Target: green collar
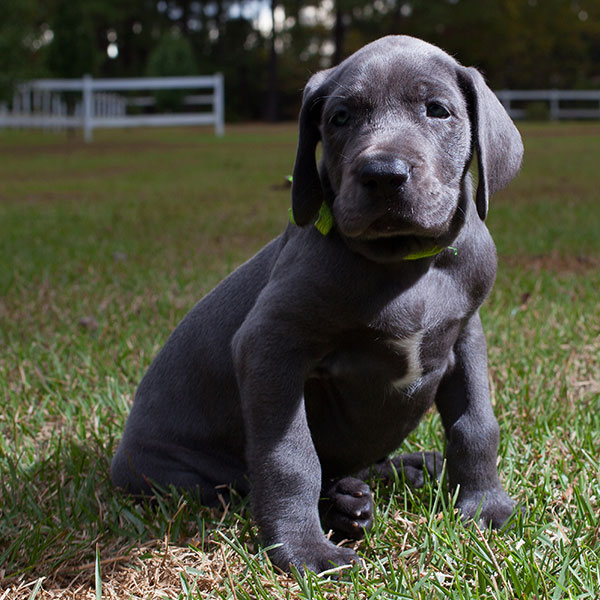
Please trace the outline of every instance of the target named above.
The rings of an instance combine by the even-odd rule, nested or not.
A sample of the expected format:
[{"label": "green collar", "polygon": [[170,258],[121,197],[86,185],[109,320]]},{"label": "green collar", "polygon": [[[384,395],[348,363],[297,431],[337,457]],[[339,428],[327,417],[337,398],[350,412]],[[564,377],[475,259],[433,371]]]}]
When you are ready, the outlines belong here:
[{"label": "green collar", "polygon": [[[314,224],[315,228],[325,237],[331,230],[334,224],[333,216],[331,210],[327,204],[323,202],[319,210],[318,216]],[[458,255],[458,249],[452,246],[442,247],[436,245],[424,251],[410,254],[404,257],[403,260],[417,260],[434,256],[440,253],[447,248],[454,251],[454,255]],[[292,208],[289,208],[289,218],[291,223],[295,225]]]},{"label": "green collar", "polygon": [[[434,256],[442,252],[446,248],[435,245],[431,248],[423,251],[410,254],[403,257],[403,260],[418,260],[420,259]],[[457,252],[455,248],[455,255]]]},{"label": "green collar", "polygon": [[[318,216],[314,224],[317,230],[325,237],[330,232],[333,227],[334,222],[331,210],[327,204],[323,202],[319,210]],[[290,224],[296,225],[293,215],[292,207],[288,208]]]}]

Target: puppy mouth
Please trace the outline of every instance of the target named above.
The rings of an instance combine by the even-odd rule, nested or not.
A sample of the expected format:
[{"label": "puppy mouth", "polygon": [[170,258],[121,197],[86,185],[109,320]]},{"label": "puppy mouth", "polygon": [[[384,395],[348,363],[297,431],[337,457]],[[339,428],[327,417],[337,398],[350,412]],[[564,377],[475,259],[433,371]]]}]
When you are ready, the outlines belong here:
[{"label": "puppy mouth", "polygon": [[414,203],[405,202],[403,206],[389,206],[380,213],[375,206],[367,206],[358,217],[349,212],[338,214],[336,220],[339,230],[350,249],[376,262],[394,262],[419,255],[428,256],[431,251],[444,247],[450,234],[452,215],[445,214],[445,210],[432,210],[427,213],[423,213],[413,206]]},{"label": "puppy mouth", "polygon": [[346,238],[347,245],[354,251],[368,258],[377,262],[393,262],[404,259],[404,257],[415,255],[419,255],[428,256],[430,251],[440,247],[440,242],[434,237],[426,237],[415,234],[397,233],[387,232],[376,236],[364,235],[352,238]]},{"label": "puppy mouth", "polygon": [[[369,207],[359,216],[354,215],[350,218],[343,213],[338,215],[336,220],[342,232],[348,237],[362,241],[374,241],[389,238],[401,239],[413,236],[423,238],[434,238],[444,234],[448,225],[450,215],[444,214],[446,211],[431,211],[431,214],[424,214],[408,204],[404,206],[388,206],[384,211],[380,212],[373,207]],[[372,210],[371,216],[367,213]]]},{"label": "puppy mouth", "polygon": [[401,228],[392,226],[378,227],[372,226],[353,238],[357,240],[357,241],[374,242],[394,240],[398,241],[405,240],[409,238],[427,237],[427,232],[417,227],[403,227]]},{"label": "puppy mouth", "polygon": [[397,218],[391,219],[387,217],[383,217],[373,222],[363,231],[354,237],[357,241],[372,242],[387,242],[394,241],[398,243],[407,242],[414,240],[432,240],[439,235],[443,233],[443,228],[437,227],[426,227],[415,222],[411,219],[401,218]]}]

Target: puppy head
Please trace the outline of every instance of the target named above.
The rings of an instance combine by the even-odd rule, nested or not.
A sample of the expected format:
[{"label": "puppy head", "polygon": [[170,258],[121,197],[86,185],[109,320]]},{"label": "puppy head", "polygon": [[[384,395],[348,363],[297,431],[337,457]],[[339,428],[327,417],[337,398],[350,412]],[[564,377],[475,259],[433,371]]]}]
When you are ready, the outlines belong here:
[{"label": "puppy head", "polygon": [[[296,224],[306,225],[312,222],[324,199],[330,204],[337,229],[353,249],[375,260],[399,260],[409,254],[447,243],[455,236],[464,216],[461,206],[466,200],[466,176],[473,154],[477,151],[479,174],[476,202],[479,217],[485,219],[489,196],[509,182],[519,169],[523,149],[518,132],[501,105],[475,69],[463,67],[439,48],[407,36],[388,36],[364,47],[336,67],[314,75],[306,86],[300,117],[300,129],[292,192],[292,205]],[[319,175],[315,160],[315,149],[320,140],[323,146],[323,158]]]}]

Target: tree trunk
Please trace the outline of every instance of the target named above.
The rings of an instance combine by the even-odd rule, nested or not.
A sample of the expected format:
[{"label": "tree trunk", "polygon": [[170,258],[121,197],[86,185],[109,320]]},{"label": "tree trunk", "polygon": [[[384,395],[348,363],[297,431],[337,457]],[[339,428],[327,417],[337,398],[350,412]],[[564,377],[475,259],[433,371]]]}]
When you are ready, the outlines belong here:
[{"label": "tree trunk", "polygon": [[272,27],[270,43],[270,50],[268,64],[268,81],[267,98],[265,108],[265,117],[268,122],[277,122],[279,111],[278,64],[276,48],[275,14],[276,2],[272,0],[271,5]]},{"label": "tree trunk", "polygon": [[345,25],[344,21],[345,14],[341,5],[343,0],[337,0],[335,3],[335,13],[334,36],[334,47],[333,63],[334,65],[338,64],[343,60],[344,56]]}]

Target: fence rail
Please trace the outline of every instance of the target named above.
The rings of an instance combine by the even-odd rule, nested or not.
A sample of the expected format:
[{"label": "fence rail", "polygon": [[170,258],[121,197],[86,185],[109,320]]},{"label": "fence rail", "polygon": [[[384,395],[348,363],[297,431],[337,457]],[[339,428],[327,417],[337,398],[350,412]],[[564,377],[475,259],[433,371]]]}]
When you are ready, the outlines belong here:
[{"label": "fence rail", "polygon": [[[92,141],[94,128],[104,128],[152,126],[214,125],[216,136],[224,135],[224,82],[221,73],[210,76],[190,77],[153,77],[122,79],[94,79],[87,75],[80,79],[48,79],[34,80],[20,85],[14,96],[11,109],[0,107],[0,127],[27,127],[53,129],[69,127],[83,127],[85,141]],[[212,90],[212,93],[189,95],[184,100],[183,105],[209,106],[213,110],[176,113],[148,114],[128,114],[128,107],[135,106],[139,109],[155,105],[153,96],[134,97],[126,96],[117,92],[164,90]],[[64,92],[81,92],[81,99],[70,111],[62,96]]]},{"label": "fence rail", "polygon": [[495,92],[497,96],[511,117],[515,119],[525,118],[531,114],[527,107],[531,108],[532,102],[540,105],[542,110],[547,110],[548,117],[553,120],[568,119],[600,119],[600,90],[501,90]]}]

